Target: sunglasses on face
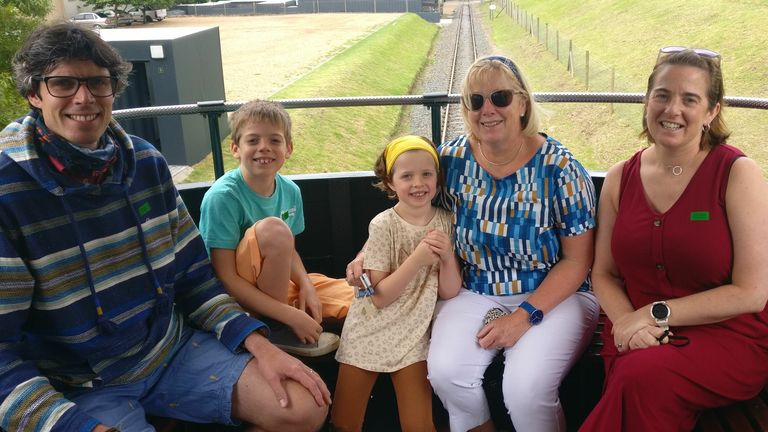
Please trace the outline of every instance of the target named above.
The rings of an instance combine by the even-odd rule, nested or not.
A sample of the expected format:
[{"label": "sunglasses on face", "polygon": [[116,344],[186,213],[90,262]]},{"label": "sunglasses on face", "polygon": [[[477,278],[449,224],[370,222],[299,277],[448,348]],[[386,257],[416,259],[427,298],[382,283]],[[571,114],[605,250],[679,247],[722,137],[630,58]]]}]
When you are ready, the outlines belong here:
[{"label": "sunglasses on face", "polygon": [[498,108],[503,108],[509,106],[512,102],[514,94],[519,93],[512,90],[497,90],[487,97],[481,94],[475,93],[470,94],[469,99],[469,109],[472,111],[479,111],[483,106],[486,99],[490,99],[491,103]]},{"label": "sunglasses on face", "polygon": [[702,48],[691,48],[680,46],[668,46],[660,49],[657,58],[657,65],[660,60],[670,55],[681,52],[690,50],[696,54],[701,57],[707,58],[715,60],[719,65],[721,57],[719,53],[708,49]]}]

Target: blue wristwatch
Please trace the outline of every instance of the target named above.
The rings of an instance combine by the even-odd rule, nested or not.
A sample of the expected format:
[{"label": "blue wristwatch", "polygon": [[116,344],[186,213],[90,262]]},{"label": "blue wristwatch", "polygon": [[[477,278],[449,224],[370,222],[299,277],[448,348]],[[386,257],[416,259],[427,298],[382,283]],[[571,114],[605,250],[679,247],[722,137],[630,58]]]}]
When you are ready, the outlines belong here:
[{"label": "blue wristwatch", "polygon": [[529,315],[529,321],[531,325],[536,325],[540,324],[543,319],[544,315],[542,311],[538,309],[526,301],[525,301],[520,304],[520,308],[526,311]]}]

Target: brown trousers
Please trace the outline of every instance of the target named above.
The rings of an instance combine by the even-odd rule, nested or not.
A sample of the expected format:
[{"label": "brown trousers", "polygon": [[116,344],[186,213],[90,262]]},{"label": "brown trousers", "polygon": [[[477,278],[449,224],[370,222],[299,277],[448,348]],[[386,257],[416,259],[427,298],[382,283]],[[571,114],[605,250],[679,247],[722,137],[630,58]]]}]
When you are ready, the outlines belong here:
[{"label": "brown trousers", "polygon": [[[395,390],[401,430],[405,432],[434,432],[435,428],[432,419],[432,390],[427,377],[427,368],[426,361],[421,361],[389,374]],[[362,430],[365,414],[372,389],[380,373],[364,370],[341,362],[333,402],[331,416],[331,423],[334,431],[349,432],[358,432]]]}]

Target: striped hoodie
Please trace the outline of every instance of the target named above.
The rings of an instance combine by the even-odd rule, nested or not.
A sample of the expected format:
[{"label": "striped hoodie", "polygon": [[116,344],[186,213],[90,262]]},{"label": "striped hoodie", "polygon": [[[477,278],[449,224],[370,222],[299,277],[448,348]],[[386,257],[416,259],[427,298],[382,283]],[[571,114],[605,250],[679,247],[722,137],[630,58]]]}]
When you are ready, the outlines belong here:
[{"label": "striped hoodie", "polygon": [[0,428],[9,431],[90,431],[98,422],[64,397],[65,391],[134,382],[147,376],[171,356],[184,340],[184,329],[190,325],[214,333],[227,348],[235,352],[247,335],[265,325],[245,314],[215,278],[201,237],[172,181],[168,166],[160,153],[144,139],[127,135],[114,120],[109,126],[118,138],[119,156],[103,183],[96,185],[79,184],[53,170],[48,160],[40,157],[32,140],[37,113],[32,112],[10,124],[0,134]]}]

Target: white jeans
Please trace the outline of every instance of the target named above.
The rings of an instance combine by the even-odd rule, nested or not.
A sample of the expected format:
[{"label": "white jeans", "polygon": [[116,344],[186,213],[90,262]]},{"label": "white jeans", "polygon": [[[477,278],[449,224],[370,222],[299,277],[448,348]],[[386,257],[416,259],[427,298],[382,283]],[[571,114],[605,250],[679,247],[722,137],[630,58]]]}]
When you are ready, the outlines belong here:
[{"label": "white jeans", "polygon": [[[579,292],[572,295],[548,313],[540,324],[529,329],[514,346],[504,350],[505,361],[502,384],[505,405],[516,430],[523,432],[560,432],[566,429],[564,416],[558,395],[558,387],[568,371],[579,357],[590,341],[598,320],[599,306],[592,293]],[[482,327],[482,320],[489,309],[496,307],[513,312],[529,295],[485,296],[463,289],[458,296],[446,301],[439,301],[436,308],[428,357],[428,377],[434,390],[449,413],[451,432],[463,432],[482,424],[490,419],[490,413],[482,385],[484,373],[498,351],[479,347],[476,335]]]}]

